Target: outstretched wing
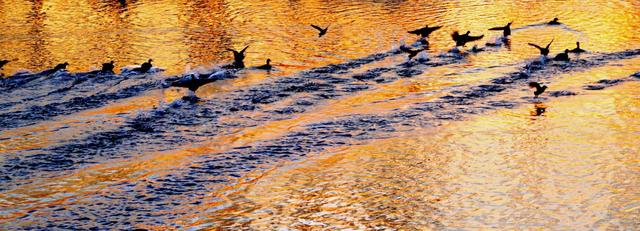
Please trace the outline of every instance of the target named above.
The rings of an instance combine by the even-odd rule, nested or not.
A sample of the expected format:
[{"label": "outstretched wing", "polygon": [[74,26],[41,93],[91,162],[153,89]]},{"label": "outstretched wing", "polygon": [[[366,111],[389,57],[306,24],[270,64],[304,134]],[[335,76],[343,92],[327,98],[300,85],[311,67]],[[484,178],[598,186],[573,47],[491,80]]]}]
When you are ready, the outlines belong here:
[{"label": "outstretched wing", "polygon": [[241,54],[245,54],[244,53],[249,47],[250,46],[246,46],[246,47],[242,49],[239,53]]},{"label": "outstretched wing", "polygon": [[469,42],[479,40],[483,38],[484,36],[485,35],[481,35],[479,36],[468,36],[468,37],[467,41]]},{"label": "outstretched wing", "polygon": [[433,27],[429,27],[428,30],[431,32],[435,31],[443,27],[441,26],[437,26]]},{"label": "outstretched wing", "polygon": [[489,30],[503,30],[506,28],[504,27],[495,27],[488,29]]},{"label": "outstretched wing", "polygon": [[459,32],[457,31],[456,31],[452,33],[451,36],[453,39],[454,40],[456,41],[459,40],[460,36]]},{"label": "outstretched wing", "polygon": [[547,44],[546,49],[549,49],[550,45],[553,43],[554,39],[552,39],[548,45]]},{"label": "outstretched wing", "polygon": [[408,33],[413,34],[419,35],[421,31],[421,29],[417,29],[417,30],[408,31]]},{"label": "outstretched wing", "polygon": [[324,30],[324,29],[318,26],[311,24],[311,28],[312,27],[321,32]]},{"label": "outstretched wing", "polygon": [[542,50],[543,48],[537,45],[532,43],[528,43],[529,46],[532,46],[538,49]]},{"label": "outstretched wing", "polygon": [[240,53],[235,50],[230,48],[226,48],[226,50],[234,53],[234,55],[236,55]]}]

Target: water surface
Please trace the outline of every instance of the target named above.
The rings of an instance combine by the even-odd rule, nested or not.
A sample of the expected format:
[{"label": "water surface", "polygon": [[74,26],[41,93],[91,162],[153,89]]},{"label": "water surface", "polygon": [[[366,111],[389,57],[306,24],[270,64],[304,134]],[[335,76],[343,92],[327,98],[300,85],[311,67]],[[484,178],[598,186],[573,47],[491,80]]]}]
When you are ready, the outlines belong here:
[{"label": "water surface", "polygon": [[[406,229],[639,229],[640,213],[638,172],[640,100],[637,75],[640,70],[640,1],[501,1],[495,2],[399,1],[158,1],[28,1],[0,2],[0,59],[17,59],[4,67],[5,77],[20,71],[39,72],[65,60],[71,63],[69,71],[47,76],[16,76],[3,79],[0,98],[0,229],[217,229]],[[241,48],[249,44],[247,66],[261,65],[267,57],[273,59],[277,69],[270,72],[249,69],[236,72],[237,77],[212,83],[197,91],[203,100],[195,104],[181,99],[185,90],[166,87],[165,80],[192,70],[206,70],[230,62],[231,54],[225,48]],[[486,35],[479,45],[496,40],[501,33],[486,29],[514,21],[510,44],[475,54],[463,50],[464,56],[447,53],[454,46],[449,34],[456,30]],[[119,67],[138,64],[151,57],[164,72],[142,75],[91,76],[83,73],[108,60],[115,60]],[[420,56],[428,61],[410,61],[396,49],[401,43],[412,44],[417,38],[405,32],[427,24],[444,26],[431,35],[429,50]],[[572,57],[572,62],[540,64],[537,51],[526,43],[545,44],[553,39],[552,55],[581,42],[590,53]],[[542,98],[534,99],[526,83],[537,80],[550,86]],[[311,24],[330,25],[330,33],[319,39]],[[564,26],[542,25],[557,16]]]}]

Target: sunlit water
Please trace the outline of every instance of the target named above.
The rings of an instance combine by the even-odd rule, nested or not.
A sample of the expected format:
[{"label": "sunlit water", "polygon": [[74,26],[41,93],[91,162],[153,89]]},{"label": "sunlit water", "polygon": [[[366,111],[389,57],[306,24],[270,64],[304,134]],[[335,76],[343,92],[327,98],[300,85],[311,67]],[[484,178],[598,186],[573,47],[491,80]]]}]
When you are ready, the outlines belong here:
[{"label": "sunlit water", "polygon": [[[343,229],[451,229],[593,229],[640,230],[640,145],[640,77],[633,75],[640,70],[640,3],[636,1],[503,1],[499,2],[413,1],[123,1],[0,1],[0,59],[13,60],[1,70],[5,76],[48,69],[57,63],[69,61],[69,71],[48,76],[6,77],[0,88],[0,229],[198,229],[239,229],[270,230],[284,228],[304,230]],[[185,90],[166,87],[164,80],[192,70],[207,70],[232,60],[227,48],[249,47],[246,65],[257,66],[272,58],[276,71],[241,70],[235,78],[215,82],[197,90],[202,102],[193,103],[182,100]],[[510,45],[462,56],[446,53],[454,46],[449,34],[455,30],[486,35],[479,45],[496,40],[502,33],[486,29],[504,24],[514,21]],[[410,61],[396,50],[400,43],[412,44],[417,38],[405,32],[427,24],[444,26],[432,34],[425,62]],[[149,58],[165,72],[143,75],[94,76],[80,73],[94,70],[107,60],[115,60],[118,68],[139,64]],[[590,53],[574,56],[572,62],[537,64],[539,52],[525,43],[545,44],[554,39],[551,51],[553,55],[580,42]],[[528,81],[541,81],[551,88],[540,98],[533,100]],[[321,39],[309,24],[330,25],[329,33]],[[542,25],[554,17],[561,18],[562,26]]]}]

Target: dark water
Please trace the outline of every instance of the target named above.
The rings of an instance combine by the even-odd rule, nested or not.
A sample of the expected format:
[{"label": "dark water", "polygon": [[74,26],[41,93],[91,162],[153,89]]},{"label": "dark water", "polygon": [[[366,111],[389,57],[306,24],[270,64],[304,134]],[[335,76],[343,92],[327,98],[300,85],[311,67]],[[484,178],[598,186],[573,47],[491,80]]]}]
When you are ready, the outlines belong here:
[{"label": "dark water", "polygon": [[[0,90],[0,216],[1,229],[120,229],[141,228],[158,229],[377,229],[613,229],[632,230],[640,227],[638,165],[639,148],[635,140],[640,130],[640,96],[637,73],[640,69],[639,2],[599,1],[590,2],[566,1],[476,3],[400,1],[269,1],[263,2],[173,1],[81,2],[48,1],[0,2],[0,20],[6,28],[0,32],[0,59],[14,59],[2,71],[7,77],[23,69],[35,73],[67,60],[70,70],[49,75],[23,74],[3,79]],[[231,60],[227,47],[239,48],[249,45],[246,63],[251,66],[261,65],[267,57],[275,61],[276,71],[240,70],[231,78],[211,83],[196,92],[204,100],[194,103],[180,99],[187,91],[169,87],[166,81],[194,71],[206,72]],[[448,52],[453,46],[449,34],[454,30],[486,34],[480,45],[497,40],[500,34],[486,29],[514,21],[510,45],[497,47],[476,54],[463,47],[463,55]],[[444,26],[430,37],[430,49],[411,62],[397,49],[401,43],[411,44],[417,39],[405,32],[426,24]],[[572,57],[572,62],[540,62],[536,50],[525,43],[545,44],[554,38],[551,53],[556,54],[580,41],[588,53]],[[140,63],[152,57],[156,66],[165,70],[143,75],[117,71],[118,75],[97,75],[83,72],[94,70],[103,62],[114,59],[119,68]],[[542,97],[534,100],[526,83],[537,80],[550,86]],[[319,39],[310,24],[332,25],[327,35]],[[541,24],[558,16],[563,26]]]}]

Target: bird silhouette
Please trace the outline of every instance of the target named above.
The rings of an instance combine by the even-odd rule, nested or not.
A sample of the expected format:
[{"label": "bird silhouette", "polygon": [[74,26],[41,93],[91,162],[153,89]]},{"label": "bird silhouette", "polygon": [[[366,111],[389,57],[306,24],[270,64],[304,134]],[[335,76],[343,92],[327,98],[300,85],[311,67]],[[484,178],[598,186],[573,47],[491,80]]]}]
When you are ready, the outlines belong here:
[{"label": "bird silhouette", "polygon": [[401,49],[403,52],[408,54],[409,59],[411,59],[415,57],[416,55],[425,50],[424,48],[415,50],[408,48],[407,49],[406,47]]},{"label": "bird silhouette", "polygon": [[503,31],[503,35],[505,38],[511,35],[511,30],[510,26],[512,25],[512,22],[509,22],[506,26],[500,27],[495,27],[488,29],[490,30],[499,31]]},{"label": "bird silhouette", "polygon": [[53,69],[53,73],[54,73],[61,70],[66,70],[66,69],[69,64],[68,62],[64,62],[66,63],[57,64]]},{"label": "bird silhouette", "polygon": [[271,59],[267,59],[266,62],[266,64],[262,65],[257,67],[257,69],[266,70],[270,70],[272,69],[272,65],[270,65]]},{"label": "bird silhouette", "polygon": [[553,60],[556,61],[566,61],[564,62],[570,61],[569,56],[568,57],[569,50],[567,49],[565,49],[564,53],[560,53],[555,56]]},{"label": "bird silhouette", "polygon": [[485,48],[481,48],[476,45],[474,45],[471,50],[472,52],[477,53],[484,51],[485,51]]},{"label": "bird silhouette", "polygon": [[534,97],[536,98],[544,92],[547,88],[547,86],[541,86],[541,84],[537,82],[530,82],[529,85],[530,88],[534,88],[536,89],[534,93]]},{"label": "bird silhouette", "polygon": [[429,27],[427,24],[425,27],[410,31],[408,31],[408,33],[418,35],[422,37],[423,38],[428,38],[431,33],[441,28],[442,26]]},{"label": "bird silhouette", "polygon": [[232,65],[233,68],[245,68],[244,60],[246,56],[245,57],[245,52],[248,48],[249,46],[244,47],[241,51],[237,51],[233,49],[228,48],[225,50],[233,52],[234,60],[233,64]]},{"label": "bird silhouette", "polygon": [[66,67],[70,64],[67,62],[63,63],[61,63],[56,65],[54,68],[43,71],[38,74],[42,75],[50,75],[62,70],[66,70]]},{"label": "bird silhouette", "polygon": [[212,82],[219,80],[220,79],[212,78],[203,78],[196,77],[186,80],[179,80],[171,83],[171,86],[178,87],[186,88],[193,92],[197,91],[200,87]]},{"label": "bird silhouette", "polygon": [[7,60],[0,60],[0,69],[1,71],[3,67],[11,61]]},{"label": "bird silhouette", "polygon": [[560,25],[563,24],[558,21],[559,20],[558,18],[554,18],[553,20],[548,22],[547,24],[550,25]]},{"label": "bird silhouette", "polygon": [[113,70],[115,66],[114,65],[114,61],[111,61],[107,63],[103,63],[102,66],[101,72],[104,73],[114,73],[114,71]]},{"label": "bird silhouette", "polygon": [[464,34],[460,34],[458,33],[460,32],[456,31],[452,33],[452,39],[456,42],[456,46],[465,46],[466,43],[482,39],[484,36],[485,35],[476,36],[472,36],[470,35],[470,31],[468,31]]},{"label": "bird silhouette", "polygon": [[532,43],[528,43],[528,45],[532,46],[538,49],[539,49],[541,55],[546,56],[549,54],[549,48],[552,43],[553,43],[554,39],[552,39],[550,43],[545,47],[544,48]]},{"label": "bird silhouette", "polygon": [[143,63],[140,67],[132,69],[132,71],[138,72],[141,73],[146,73],[152,68],[152,64],[150,63],[154,60],[150,59],[147,62]]},{"label": "bird silhouette", "polygon": [[577,47],[569,51],[572,53],[582,53],[587,51],[582,49],[580,47],[580,42],[576,42],[576,45]]},{"label": "bird silhouette", "polygon": [[328,26],[325,28],[324,29],[318,26],[311,24],[311,28],[312,27],[319,31],[319,37],[321,37],[325,35],[327,33],[329,26]]}]

